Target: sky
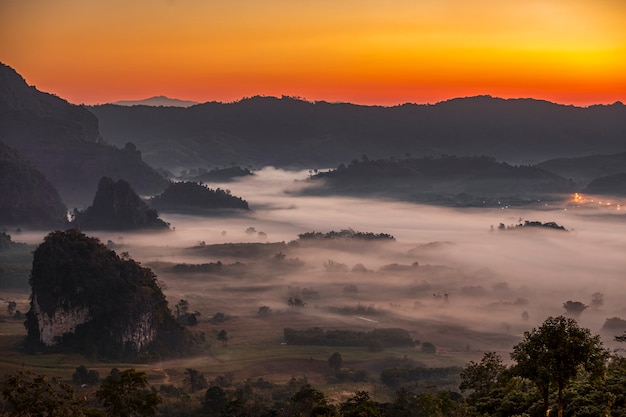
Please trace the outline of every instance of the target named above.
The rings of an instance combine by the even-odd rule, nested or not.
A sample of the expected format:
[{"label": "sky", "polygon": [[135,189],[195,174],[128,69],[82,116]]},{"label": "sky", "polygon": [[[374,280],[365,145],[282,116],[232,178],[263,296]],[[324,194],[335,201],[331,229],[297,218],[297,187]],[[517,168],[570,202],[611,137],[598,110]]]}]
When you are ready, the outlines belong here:
[{"label": "sky", "polygon": [[387,105],[410,103],[434,103],[448,99],[486,94],[506,98],[528,97],[581,106],[626,101],[626,0],[528,0],[520,1],[482,0],[235,0],[0,0],[0,60],[20,73],[28,83],[74,103],[93,104],[145,98],[160,95],[201,102],[212,101],[228,102],[257,95],[300,97],[304,99]]}]

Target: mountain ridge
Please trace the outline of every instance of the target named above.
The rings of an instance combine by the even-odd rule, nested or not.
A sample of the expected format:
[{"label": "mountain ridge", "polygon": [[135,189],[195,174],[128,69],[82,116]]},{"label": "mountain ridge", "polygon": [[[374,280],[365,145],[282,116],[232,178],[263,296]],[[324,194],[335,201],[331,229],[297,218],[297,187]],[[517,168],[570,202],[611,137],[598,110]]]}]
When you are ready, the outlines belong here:
[{"label": "mountain ridge", "polygon": [[356,155],[365,154],[373,158],[399,157],[408,154],[419,157],[445,154],[462,156],[489,155],[510,163],[535,163],[558,157],[574,157],[626,151],[626,106],[620,103],[582,107],[569,106],[531,99],[502,99],[485,96],[450,100],[433,105],[406,104],[392,107],[358,105],[346,103],[311,102],[289,97],[263,97],[257,96],[231,103],[208,102],[187,108],[166,108],[126,107],[107,105],[89,107],[99,120],[102,133],[110,142],[118,144],[130,138],[144,151],[145,160],[154,166],[172,169],[194,166],[225,166],[235,162],[241,166],[260,166],[271,165],[284,168],[325,168],[348,162]]}]

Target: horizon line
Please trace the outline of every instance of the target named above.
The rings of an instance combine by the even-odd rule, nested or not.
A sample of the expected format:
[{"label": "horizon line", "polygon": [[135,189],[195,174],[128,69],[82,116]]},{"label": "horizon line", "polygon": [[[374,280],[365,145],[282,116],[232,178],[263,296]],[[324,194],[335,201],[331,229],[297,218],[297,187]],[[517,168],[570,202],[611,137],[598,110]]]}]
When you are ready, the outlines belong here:
[{"label": "horizon line", "polygon": [[[234,104],[257,98],[267,98],[281,100],[286,99],[299,101],[312,104],[320,103],[335,104],[344,104],[365,107],[382,107],[386,108],[401,107],[406,105],[425,106],[432,106],[457,100],[483,98],[506,101],[529,100],[548,103],[560,106],[580,108],[588,108],[596,106],[601,106],[624,105],[624,102],[617,100],[611,103],[594,103],[586,105],[579,105],[571,103],[564,103],[541,98],[531,97],[502,97],[489,94],[481,94],[466,96],[457,96],[435,102],[429,102],[421,103],[409,101],[395,104],[369,104],[354,102],[337,100],[333,101],[323,100],[310,100],[304,97],[296,95],[267,95],[259,94],[248,96],[243,96],[237,100],[227,101],[212,100],[204,101],[199,101],[168,96],[163,94],[159,94],[141,99],[126,99],[88,104],[72,102],[66,99],[71,104],[90,107],[91,106],[114,105],[125,106],[129,107],[142,105],[150,107],[178,107],[185,108],[207,104]],[[138,102],[147,101],[156,98],[166,99],[174,101],[194,103],[187,106],[173,106],[141,104],[124,105],[118,103],[129,102]]]}]

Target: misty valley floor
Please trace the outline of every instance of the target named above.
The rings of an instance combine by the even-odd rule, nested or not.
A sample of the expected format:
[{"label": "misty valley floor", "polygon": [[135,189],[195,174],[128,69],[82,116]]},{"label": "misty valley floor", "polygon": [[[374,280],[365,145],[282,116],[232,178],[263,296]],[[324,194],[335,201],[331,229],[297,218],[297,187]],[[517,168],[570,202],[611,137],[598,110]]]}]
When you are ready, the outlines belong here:
[{"label": "misty valley floor", "polygon": [[[254,177],[223,186],[246,198],[253,209],[251,213],[229,217],[200,217],[165,213],[161,216],[172,225],[172,231],[155,234],[85,232],[105,242],[112,241],[117,252],[125,252],[155,272],[172,307],[181,299],[189,300],[190,311],[199,311],[199,324],[191,330],[205,332],[211,341],[205,352],[197,357],[139,366],[149,371],[155,383],[166,381],[182,382],[185,368],[193,367],[212,377],[229,371],[239,377],[261,377],[283,382],[295,376],[322,383],[328,372],[328,356],[339,350],[348,366],[374,372],[405,359],[431,366],[462,366],[469,360],[477,360],[486,351],[498,351],[504,358],[523,333],[550,317],[566,313],[562,305],[571,299],[591,306],[592,294],[601,293],[603,302],[583,311],[579,323],[602,336],[607,347],[613,347],[613,333],[602,330],[607,317],[626,317],[624,274],[626,267],[626,223],[623,215],[605,206],[589,207],[566,201],[546,207],[494,209],[458,209],[365,199],[299,196],[293,192],[294,181],[307,174],[266,169]],[[284,345],[284,328],[303,329],[314,328],[367,331],[377,328],[403,328],[417,341],[434,343],[438,351],[434,356],[416,348],[392,348],[373,353],[365,348]],[[60,355],[25,357],[15,350],[23,330],[19,322],[1,321],[2,368],[51,367],[63,374],[69,373],[86,358]],[[394,235],[396,241],[372,242],[343,241],[297,242],[299,234],[345,229]],[[522,220],[553,221],[568,228],[567,232],[552,230],[498,230],[498,224],[513,225]],[[257,253],[223,249],[228,243],[260,243],[271,249]],[[1,293],[3,300],[18,300],[18,310],[27,311],[27,292]],[[37,244],[46,232],[25,231],[14,240]],[[213,338],[222,329],[230,336],[226,347]],[[182,271],[181,266],[218,265],[222,267]],[[290,307],[288,299],[301,298],[306,306]],[[269,307],[270,314],[259,315],[260,307]],[[223,320],[214,321],[216,313],[223,313]],[[108,370],[111,364],[92,364]]]}]

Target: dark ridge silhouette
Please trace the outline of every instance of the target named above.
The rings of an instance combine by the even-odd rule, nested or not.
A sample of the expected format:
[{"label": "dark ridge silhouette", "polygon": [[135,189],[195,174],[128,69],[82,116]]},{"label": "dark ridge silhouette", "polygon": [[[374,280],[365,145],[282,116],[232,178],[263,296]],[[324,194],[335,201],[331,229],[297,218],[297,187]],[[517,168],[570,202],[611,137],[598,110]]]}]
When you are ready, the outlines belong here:
[{"label": "dark ridge silhouette", "polygon": [[75,210],[72,225],[85,230],[134,230],[145,229],[160,230],[169,229],[169,225],[158,217],[157,211],[151,208],[134,192],[129,183],[123,180],[114,181],[108,177],[103,177],[100,182],[92,205],[83,211]]},{"label": "dark ridge silhouette", "polygon": [[[609,195],[626,196],[626,173],[620,173],[616,174],[597,178],[590,182],[584,190],[584,193]],[[626,169],[626,165],[624,165],[623,169]]]},{"label": "dark ridge silhouette", "polygon": [[27,315],[28,342],[31,348],[38,349],[42,346],[74,350],[94,358],[134,360],[142,353],[145,357],[176,354],[176,349],[188,350],[184,343],[190,341],[184,330],[177,324],[168,307],[167,302],[151,270],[143,267],[130,258],[121,258],[95,238],[89,237],[74,229],[63,231],[56,231],[49,234],[34,252],[31,279],[31,308]]},{"label": "dark ridge silhouette", "polygon": [[38,91],[35,87],[28,86],[23,78],[11,68],[0,63],[0,138],[16,150],[46,176],[69,206],[84,206],[88,201],[93,190],[102,176],[131,179],[133,187],[142,193],[153,194],[162,190],[168,183],[158,173],[142,161],[141,154],[134,145],[121,144],[122,150],[106,143],[100,135],[97,118],[86,107],[73,105],[56,96]]},{"label": "dark ridge silhouette", "polygon": [[501,205],[504,200],[511,204],[520,204],[534,202],[538,199],[549,198],[556,194],[573,192],[576,187],[573,183],[555,174],[530,166],[514,166],[504,162],[497,162],[494,158],[482,156],[464,157],[449,156],[399,159],[394,158],[373,160],[364,155],[360,160],[355,159],[347,165],[341,164],[337,169],[310,175],[309,182],[319,183],[319,187],[305,189],[304,193],[318,193],[368,195],[390,197],[413,201],[430,202],[463,206],[486,206]]},{"label": "dark ridge silhouette", "polygon": [[109,141],[121,147],[130,136],[143,151],[145,159],[154,166],[175,169],[181,166],[223,166],[235,161],[241,165],[310,168],[323,168],[337,165],[357,155],[366,154],[374,158],[452,154],[463,156],[482,154],[513,163],[535,163],[551,158],[622,152],[626,150],[626,106],[620,103],[585,107],[565,106],[533,99],[500,99],[487,96],[453,99],[433,105],[407,104],[393,107],[363,106],[344,103],[308,102],[288,97],[253,97],[233,103],[205,103],[185,109],[177,108],[126,107],[107,105],[90,107],[99,120],[102,131]]},{"label": "dark ridge silhouette", "polygon": [[562,158],[547,160],[536,165],[537,168],[543,169],[552,172],[565,178],[571,179],[582,187],[586,186],[593,180],[600,177],[623,173],[626,169],[626,152],[616,153],[618,154],[599,155],[597,154],[589,156],[576,158]]},{"label": "dark ridge silhouette", "polygon": [[61,200],[57,191],[44,175],[23,158],[13,149],[0,140],[0,224],[6,226],[13,226],[42,228],[54,228],[66,225],[67,221],[67,209]]},{"label": "dark ridge silhouette", "polygon": [[220,209],[236,209],[249,210],[248,203],[239,197],[232,196],[229,191],[218,188],[214,190],[195,182],[176,182],[170,184],[168,188],[161,194],[150,199],[150,205],[162,211],[185,212],[205,212]]}]

